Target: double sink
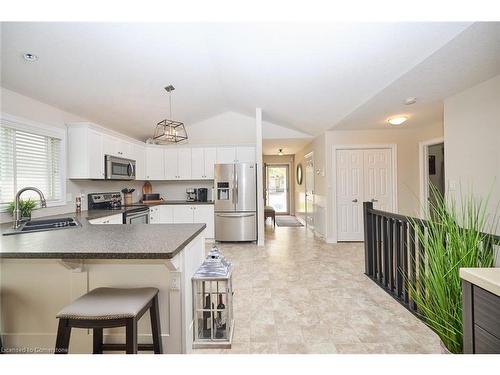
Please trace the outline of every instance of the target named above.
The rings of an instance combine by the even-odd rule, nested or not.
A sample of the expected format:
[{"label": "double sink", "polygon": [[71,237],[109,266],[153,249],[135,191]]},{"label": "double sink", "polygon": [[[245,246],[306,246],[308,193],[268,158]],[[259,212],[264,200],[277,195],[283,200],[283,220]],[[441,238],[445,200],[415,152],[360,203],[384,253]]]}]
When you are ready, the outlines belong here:
[{"label": "double sink", "polygon": [[71,217],[62,217],[64,218],[45,219],[28,221],[22,224],[19,228],[10,230],[3,233],[3,235],[10,235],[26,233],[57,230],[75,228],[81,225],[75,218]]}]

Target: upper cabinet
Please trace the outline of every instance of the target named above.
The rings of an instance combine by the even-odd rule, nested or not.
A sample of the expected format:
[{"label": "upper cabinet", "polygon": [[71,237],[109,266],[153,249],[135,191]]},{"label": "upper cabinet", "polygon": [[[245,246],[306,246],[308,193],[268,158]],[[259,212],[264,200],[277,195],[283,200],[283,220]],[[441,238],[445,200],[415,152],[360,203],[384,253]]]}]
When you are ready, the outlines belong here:
[{"label": "upper cabinet", "polygon": [[68,178],[73,179],[104,179],[103,135],[98,132],[86,126],[72,126],[68,128]]},{"label": "upper cabinet", "polygon": [[136,179],[139,180],[145,180],[147,171],[146,170],[146,147],[139,144],[133,144],[132,149],[132,154],[131,159],[135,160],[136,162]]},{"label": "upper cabinet", "polygon": [[170,180],[187,180],[191,179],[191,167],[192,163],[191,156],[191,148],[166,148],[164,151],[165,179]]},{"label": "upper cabinet", "polygon": [[134,154],[134,144],[130,142],[110,135],[105,135],[103,141],[103,151],[104,155],[110,155],[123,158],[132,159]]},{"label": "upper cabinet", "polygon": [[164,149],[160,147],[155,147],[148,146],[146,149],[146,176],[145,176],[147,180],[161,180],[165,179],[165,166]]},{"label": "upper cabinet", "polygon": [[193,148],[191,151],[191,179],[214,179],[214,166],[216,163],[216,150],[215,146],[210,148]]},{"label": "upper cabinet", "polygon": [[255,147],[251,146],[239,146],[237,147],[218,147],[216,151],[216,160],[218,164],[244,163],[255,163],[256,159],[255,152]]}]

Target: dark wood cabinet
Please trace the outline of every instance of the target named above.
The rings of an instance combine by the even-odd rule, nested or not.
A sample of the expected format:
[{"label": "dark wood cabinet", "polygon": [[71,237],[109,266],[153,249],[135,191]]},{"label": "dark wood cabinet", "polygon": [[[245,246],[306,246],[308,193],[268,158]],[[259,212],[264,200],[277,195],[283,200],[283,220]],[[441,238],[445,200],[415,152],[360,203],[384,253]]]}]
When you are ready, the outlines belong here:
[{"label": "dark wood cabinet", "polygon": [[464,340],[464,353],[469,354],[500,354],[500,297],[481,288],[465,280],[462,280],[463,298],[463,318]]}]

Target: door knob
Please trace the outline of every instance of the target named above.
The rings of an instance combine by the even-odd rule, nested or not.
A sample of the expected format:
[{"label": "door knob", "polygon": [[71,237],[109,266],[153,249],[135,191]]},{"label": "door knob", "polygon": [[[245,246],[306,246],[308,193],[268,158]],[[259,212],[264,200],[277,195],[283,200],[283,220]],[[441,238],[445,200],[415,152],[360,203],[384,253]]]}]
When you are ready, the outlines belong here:
[{"label": "door knob", "polygon": [[358,199],[353,199],[352,201],[353,203],[357,203],[358,201]]},{"label": "door knob", "polygon": [[371,200],[372,203],[377,202],[378,202],[378,200],[373,198]]}]

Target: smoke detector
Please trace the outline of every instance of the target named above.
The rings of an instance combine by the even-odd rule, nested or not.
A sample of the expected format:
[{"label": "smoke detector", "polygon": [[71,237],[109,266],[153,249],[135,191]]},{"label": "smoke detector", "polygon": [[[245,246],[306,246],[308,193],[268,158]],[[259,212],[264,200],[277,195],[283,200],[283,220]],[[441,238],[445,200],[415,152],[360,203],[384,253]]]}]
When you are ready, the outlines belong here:
[{"label": "smoke detector", "polygon": [[411,105],[415,103],[416,103],[417,99],[416,97],[407,97],[405,101],[405,105]]},{"label": "smoke detector", "polygon": [[39,58],[38,57],[37,55],[29,53],[24,53],[23,56],[24,60],[28,61],[29,62],[37,62]]}]

